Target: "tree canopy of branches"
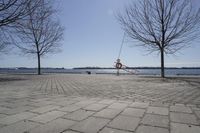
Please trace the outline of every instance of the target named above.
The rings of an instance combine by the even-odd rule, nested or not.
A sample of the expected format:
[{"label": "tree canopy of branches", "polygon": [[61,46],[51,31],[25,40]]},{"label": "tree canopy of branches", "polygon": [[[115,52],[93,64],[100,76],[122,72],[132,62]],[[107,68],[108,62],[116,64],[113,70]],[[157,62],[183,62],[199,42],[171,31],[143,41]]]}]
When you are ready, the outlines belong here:
[{"label": "tree canopy of branches", "polygon": [[[26,21],[23,21],[23,23],[19,23],[16,32],[18,39],[17,38],[18,43],[16,44],[18,48],[22,49],[21,50],[24,54],[28,54],[37,55],[38,63],[38,75],[42,74],[41,73],[40,58],[45,55],[49,53],[53,53],[58,52],[60,51],[59,47],[61,46],[60,41],[62,40],[63,34],[63,29],[58,22],[53,20],[54,16],[52,15],[55,13],[50,3],[47,1],[42,0],[40,4],[41,5],[37,7],[37,9],[32,12],[27,16]],[[31,8],[31,4],[30,7],[28,8]]]},{"label": "tree canopy of branches", "polygon": [[151,52],[157,51],[160,52],[161,58],[161,77],[165,77],[164,68],[164,54],[173,54],[190,44],[190,42],[197,38],[199,33],[200,27],[200,10],[193,8],[191,0],[142,0],[134,4],[134,3],[130,5],[125,8],[125,14],[118,13],[118,19],[124,30],[127,35],[131,38],[139,42],[136,46],[142,46],[146,48]]},{"label": "tree canopy of branches", "polygon": [[[15,26],[15,22],[23,19],[32,11],[36,8],[39,0],[4,0],[0,0],[0,34],[0,52],[4,52],[6,51],[5,48],[7,48],[8,45],[11,44],[11,38],[10,29],[14,28]],[[29,10],[27,10],[28,5],[29,5],[32,4],[32,8]]]}]

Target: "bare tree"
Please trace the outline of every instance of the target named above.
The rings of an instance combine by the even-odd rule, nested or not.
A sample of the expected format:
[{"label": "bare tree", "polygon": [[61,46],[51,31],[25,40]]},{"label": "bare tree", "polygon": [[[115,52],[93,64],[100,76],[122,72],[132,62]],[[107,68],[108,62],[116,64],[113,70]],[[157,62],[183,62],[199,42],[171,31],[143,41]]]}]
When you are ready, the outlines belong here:
[{"label": "bare tree", "polygon": [[[39,0],[4,0],[0,0],[0,52],[5,52],[6,50],[4,49],[8,47],[7,46],[11,44],[10,40],[11,35],[9,31],[11,29],[9,28],[14,28],[15,22],[23,19],[31,12],[37,7],[38,3]],[[29,10],[27,10],[28,5],[29,5],[32,4],[32,8]]]},{"label": "bare tree", "polygon": [[118,19],[123,28],[128,36],[133,39],[140,42],[136,45],[145,47],[151,52],[157,51],[160,52],[161,58],[161,77],[165,77],[164,68],[164,54],[173,54],[186,46],[189,46],[189,42],[193,41],[197,36],[199,32],[200,28],[200,10],[194,9],[192,5],[192,0],[142,0],[134,4],[134,3],[129,6],[125,7],[125,14],[118,13]]},{"label": "bare tree", "polygon": [[10,46],[10,37],[8,33],[8,31],[2,31],[1,29],[0,34],[0,54],[3,53],[4,53],[4,54],[8,52],[8,46]]},{"label": "bare tree", "polygon": [[[40,58],[45,55],[49,53],[54,53],[60,51],[59,49],[60,43],[58,43],[62,40],[63,34],[63,29],[58,22],[54,21],[54,15],[53,17],[54,12],[53,8],[52,8],[50,3],[47,1],[41,0],[40,6],[37,7],[37,10],[31,12],[23,23],[20,22],[18,26],[16,31],[17,37],[18,37],[16,46],[21,49],[22,52],[26,54],[36,55],[37,56],[38,64],[38,76],[39,74],[40,76],[41,72]],[[28,7],[31,8],[31,7],[32,6]]]}]

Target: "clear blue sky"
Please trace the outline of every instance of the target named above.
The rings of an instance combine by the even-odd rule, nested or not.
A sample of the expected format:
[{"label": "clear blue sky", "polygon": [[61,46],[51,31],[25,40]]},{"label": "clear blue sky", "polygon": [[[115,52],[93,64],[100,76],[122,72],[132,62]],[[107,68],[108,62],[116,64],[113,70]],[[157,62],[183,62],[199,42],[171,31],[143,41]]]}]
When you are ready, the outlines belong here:
[{"label": "clear blue sky", "polygon": [[[42,67],[62,67],[69,68],[76,67],[93,66],[108,67],[112,67],[118,55],[121,43],[123,36],[123,32],[120,25],[116,20],[115,15],[118,10],[122,11],[124,6],[135,0],[55,0],[58,2],[55,6],[61,11],[57,15],[62,25],[65,27],[64,38],[62,49],[62,53],[47,56],[42,59]],[[134,45],[130,42],[126,42],[123,47],[121,57],[122,63],[128,66],[160,66],[160,59],[159,55],[155,54],[146,55],[148,54],[144,49],[136,47],[131,47]],[[200,42],[194,42],[191,47],[183,50],[175,56],[167,55],[165,59],[166,66],[171,67],[189,66],[200,67]],[[35,57],[31,57],[20,56],[16,53],[12,54],[6,55],[0,57],[1,59],[0,67],[37,67],[37,61]]]}]

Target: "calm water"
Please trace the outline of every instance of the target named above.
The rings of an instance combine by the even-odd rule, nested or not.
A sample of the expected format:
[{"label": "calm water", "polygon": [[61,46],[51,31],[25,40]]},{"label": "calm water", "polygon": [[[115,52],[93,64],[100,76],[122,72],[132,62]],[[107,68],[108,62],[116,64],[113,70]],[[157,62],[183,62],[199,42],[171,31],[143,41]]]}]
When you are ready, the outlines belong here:
[{"label": "calm water", "polygon": [[[42,69],[42,72],[45,73],[72,73],[77,74],[82,73],[84,74],[88,72],[88,71],[92,73],[93,74],[114,74],[118,71],[115,69]],[[168,75],[200,75],[200,69],[165,69],[165,74]],[[160,73],[160,69],[136,69],[138,70],[133,69],[128,71],[140,75],[159,75]],[[37,71],[37,69],[0,69],[0,73],[36,73]],[[125,70],[120,70],[120,73],[127,74],[130,72],[123,71]]]}]

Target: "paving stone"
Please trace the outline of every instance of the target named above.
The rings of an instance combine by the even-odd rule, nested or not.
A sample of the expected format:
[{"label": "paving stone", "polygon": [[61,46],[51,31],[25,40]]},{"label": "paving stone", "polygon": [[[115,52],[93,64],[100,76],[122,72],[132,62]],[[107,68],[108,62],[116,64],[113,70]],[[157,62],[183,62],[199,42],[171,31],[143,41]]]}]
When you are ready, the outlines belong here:
[{"label": "paving stone", "polygon": [[104,104],[90,104],[90,105],[85,107],[84,109],[86,110],[95,111],[99,111],[108,106]]},{"label": "paving stone", "polygon": [[66,101],[59,101],[55,103],[55,105],[64,106],[70,105],[76,103],[77,101],[72,100],[68,100]]},{"label": "paving stone", "polygon": [[8,115],[2,114],[0,114],[0,118],[6,117]]},{"label": "paving stone", "polygon": [[85,107],[96,102],[97,101],[88,100],[84,100],[86,101],[81,101],[74,104],[75,105],[83,107]]},{"label": "paving stone", "polygon": [[38,103],[34,103],[30,104],[31,106],[42,107],[47,106],[52,104],[53,103],[40,102],[36,102]]},{"label": "paving stone", "polygon": [[30,104],[35,102],[30,101],[29,98],[26,98],[22,99],[11,101],[12,103],[18,105],[18,107],[30,105]]},{"label": "paving stone", "polygon": [[26,119],[31,118],[38,115],[36,115],[36,114],[28,112],[21,112],[21,113],[13,115],[7,116],[1,119],[0,120],[0,124],[7,125],[20,121]]},{"label": "paving stone", "polygon": [[155,107],[149,106],[147,110],[147,113],[155,114],[164,115],[168,115],[169,113],[169,112],[168,108],[162,107]]},{"label": "paving stone", "polygon": [[0,124],[0,128],[4,127],[5,125]]},{"label": "paving stone", "polygon": [[175,106],[186,106],[182,103],[175,103]]},{"label": "paving stone", "polygon": [[30,106],[23,106],[21,107],[13,108],[5,111],[4,114],[11,115],[23,112],[28,111],[32,109],[34,109],[34,107]]},{"label": "paving stone", "polygon": [[195,118],[195,115],[191,114],[181,113],[175,113],[171,112],[170,115],[170,120],[174,122],[182,123],[189,124],[199,125],[199,121],[198,123],[196,116]]},{"label": "paving stone", "polygon": [[[150,106],[159,107],[169,107],[170,104],[169,103],[165,103],[158,101],[159,102],[154,102],[150,103]],[[161,100],[162,100],[162,99],[161,98]]]},{"label": "paving stone", "polygon": [[134,102],[128,106],[135,108],[140,108],[144,109],[148,107],[149,105],[149,103],[139,102]]},{"label": "paving stone", "polygon": [[168,128],[169,126],[169,120],[167,116],[157,115],[150,114],[146,114],[143,118],[141,122],[143,124],[149,125],[153,126],[164,127]]},{"label": "paving stone", "polygon": [[50,99],[53,101],[57,104],[61,103],[65,104],[64,103],[74,104],[72,103],[79,102],[72,99],[73,98],[65,97],[57,97],[54,99]]},{"label": "paving stone", "polygon": [[192,107],[192,110],[196,111],[200,111],[200,108],[194,107]]},{"label": "paving stone", "polygon": [[191,107],[196,107],[196,105],[192,104],[188,104],[185,106],[189,107],[193,108]]},{"label": "paving stone", "polygon": [[30,101],[37,102],[42,102],[47,101],[52,99],[49,97],[42,97],[44,98],[33,99]]},{"label": "paving stone", "polygon": [[105,99],[100,101],[97,103],[106,104],[108,105],[114,103],[116,101],[114,100]]},{"label": "paving stone", "polygon": [[51,101],[41,101],[39,102],[31,105],[38,106],[45,106],[53,104],[55,104],[55,102]]},{"label": "paving stone", "polygon": [[10,103],[8,103],[5,105],[3,105],[7,108],[17,108],[19,105],[12,103],[8,102]]},{"label": "paving stone", "polygon": [[106,108],[106,109],[101,110],[101,111],[96,113],[94,116],[96,117],[100,117],[110,119],[112,119],[118,115],[121,111],[122,110],[118,110]]},{"label": "paving stone", "polygon": [[27,121],[21,121],[7,126],[5,126],[2,128],[0,128],[0,133],[23,133],[31,129],[40,125],[41,124],[33,122]]},{"label": "paving stone", "polygon": [[2,107],[0,107],[0,114],[5,114],[9,115],[9,113],[6,113],[11,110],[12,110],[12,108]]},{"label": "paving stone", "polygon": [[29,120],[42,123],[46,123],[53,120],[58,118],[66,114],[66,113],[59,111],[50,111],[52,112],[48,112],[37,116],[30,119]]},{"label": "paving stone", "polygon": [[200,119],[200,111],[194,111],[198,118]]},{"label": "paving stone", "polygon": [[87,98],[85,97],[75,96],[71,96],[67,98],[72,98],[73,100],[78,101],[78,102],[87,100]]},{"label": "paving stone", "polygon": [[111,128],[106,127],[101,131],[98,133],[133,133],[131,132],[125,131]]},{"label": "paving stone", "polygon": [[78,110],[72,113],[68,114],[62,117],[64,118],[78,121],[83,120],[90,116],[94,114],[95,113],[91,111],[81,110],[83,109],[79,110]]},{"label": "paving stone", "polygon": [[96,133],[108,123],[109,121],[108,119],[104,119],[100,118],[91,117],[78,123],[71,127],[72,130],[86,133]]},{"label": "paving stone", "polygon": [[170,126],[171,126],[170,130],[171,128],[171,133],[200,133],[200,127],[198,126],[184,124],[176,123],[171,123]]},{"label": "paving stone", "polygon": [[53,120],[53,121],[48,123],[35,128],[29,131],[28,133],[60,133],[66,130],[71,126],[76,123],[73,121],[60,118],[59,119]]},{"label": "paving stone", "polygon": [[142,117],[144,115],[145,111],[144,109],[131,108],[127,108],[120,114],[125,115],[137,117]]},{"label": "paving stone", "polygon": [[10,109],[5,107],[4,107],[0,106],[0,114],[2,111],[6,111]]},{"label": "paving stone", "polygon": [[142,125],[138,127],[136,131],[136,133],[169,133],[169,130],[164,128],[156,127]]},{"label": "paving stone", "polygon": [[79,133],[81,132],[69,131],[65,131],[65,132],[62,133]]},{"label": "paving stone", "polygon": [[140,118],[125,116],[120,115],[118,116],[112,121],[107,125],[109,127],[118,129],[122,130],[131,131],[135,131],[136,127],[139,125],[140,119]]},{"label": "paving stone", "polygon": [[118,103],[123,103],[128,105],[134,102],[127,100],[119,100]]},{"label": "paving stone", "polygon": [[183,105],[176,105],[174,106],[170,106],[170,111],[175,112],[189,113],[192,113],[192,109],[191,111],[190,107],[187,107]]},{"label": "paving stone", "polygon": [[69,112],[73,112],[82,108],[83,107],[79,106],[72,104],[74,105],[70,105],[62,108],[57,109],[57,110]]},{"label": "paving stone", "polygon": [[96,97],[94,98],[94,97],[89,99],[92,101],[98,102],[103,99],[101,98]]},{"label": "paving stone", "polygon": [[35,110],[31,110],[31,112],[42,113],[48,112],[56,109],[60,108],[60,106],[51,105],[47,105],[47,106],[42,107],[34,109]]},{"label": "paving stone", "polygon": [[[0,103],[0,107],[1,105],[2,107],[8,103],[9,102],[5,99],[1,99]],[[4,102],[4,100],[5,100],[5,101]]]},{"label": "paving stone", "polygon": [[122,103],[114,103],[109,106],[108,107],[108,108],[115,109],[123,110],[124,109],[128,106],[128,104]]},{"label": "paving stone", "polygon": [[80,133],[80,132],[68,131],[66,131],[64,132],[62,133]]}]

